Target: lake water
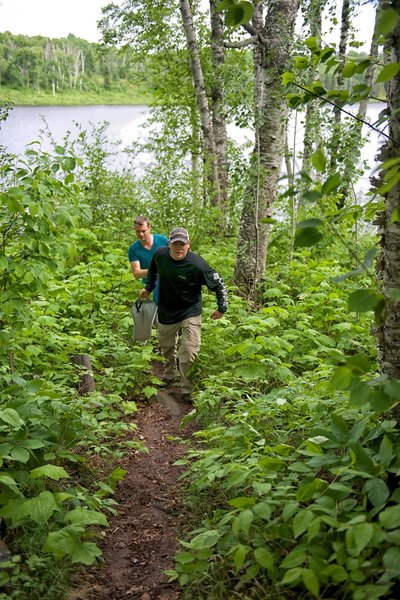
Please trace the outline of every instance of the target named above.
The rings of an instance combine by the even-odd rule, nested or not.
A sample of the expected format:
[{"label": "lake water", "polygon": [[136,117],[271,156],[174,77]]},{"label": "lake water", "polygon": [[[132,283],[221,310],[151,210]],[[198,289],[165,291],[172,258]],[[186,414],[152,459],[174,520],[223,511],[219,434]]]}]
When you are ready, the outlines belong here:
[{"label": "lake water", "polygon": [[[150,111],[147,106],[122,105],[118,106],[106,105],[96,105],[94,106],[18,106],[13,108],[7,120],[0,123],[0,144],[6,147],[11,153],[22,154],[29,143],[40,138],[42,148],[47,151],[51,149],[51,140],[44,134],[46,122],[55,143],[62,145],[64,136],[69,132],[72,139],[76,138],[79,132],[76,124],[80,124],[82,128],[90,131],[93,125],[98,125],[107,122],[107,138],[113,142],[118,142],[121,150],[121,155],[113,160],[121,161],[123,156],[122,149],[146,141],[149,133],[145,126]],[[369,188],[368,178],[375,165],[374,158],[378,148],[384,139],[375,132],[364,126],[364,133],[369,131],[369,139],[363,150],[363,158],[368,161],[369,166],[359,181],[356,190],[364,192]],[[302,133],[301,120],[299,116],[295,134],[294,118],[290,120],[288,132],[289,145],[296,150],[297,156],[301,150],[302,142]],[[245,143],[252,140],[253,136],[251,130],[242,129],[231,125],[227,128],[229,136],[238,143]],[[374,103],[369,105],[367,119],[372,124],[376,122],[381,111],[384,107],[384,103]],[[136,159],[146,163],[152,158],[143,154]],[[356,115],[357,107],[349,107],[349,111]],[[300,161],[296,161],[296,168],[300,168]]]}]

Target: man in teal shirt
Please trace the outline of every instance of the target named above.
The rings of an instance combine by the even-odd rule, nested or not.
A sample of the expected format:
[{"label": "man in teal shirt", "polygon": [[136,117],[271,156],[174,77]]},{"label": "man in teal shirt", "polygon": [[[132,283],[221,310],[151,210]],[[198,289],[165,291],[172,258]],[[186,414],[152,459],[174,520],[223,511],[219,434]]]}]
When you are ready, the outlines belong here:
[{"label": "man in teal shirt", "polygon": [[[159,234],[152,234],[149,220],[145,216],[141,215],[134,219],[134,229],[138,240],[129,246],[128,255],[133,275],[137,279],[141,279],[143,284],[147,282],[147,273],[155,250],[159,247],[168,246],[168,238]],[[153,300],[158,306],[158,281],[153,293]]]}]

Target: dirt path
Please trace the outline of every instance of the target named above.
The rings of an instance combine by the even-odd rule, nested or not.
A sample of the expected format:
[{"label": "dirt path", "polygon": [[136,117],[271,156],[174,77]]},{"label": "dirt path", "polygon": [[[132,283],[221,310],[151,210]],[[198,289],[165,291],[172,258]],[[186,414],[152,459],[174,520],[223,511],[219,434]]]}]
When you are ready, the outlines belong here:
[{"label": "dirt path", "polygon": [[104,566],[93,568],[86,574],[85,581],[70,595],[69,600],[177,600],[180,596],[179,586],[169,582],[163,571],[173,567],[173,558],[178,546],[178,534],[185,519],[178,479],[181,470],[173,464],[188,448],[177,441],[171,440],[169,436],[189,437],[189,429],[179,429],[183,416],[192,410],[192,405],[182,401],[178,390],[175,388],[167,391],[160,391],[156,400],[139,403],[139,410],[133,418],[139,429],[134,434],[135,439],[140,438],[148,449],[149,453],[134,451],[126,455],[120,464],[127,472],[116,493],[119,514],[109,520],[110,525],[100,546],[103,552]]}]

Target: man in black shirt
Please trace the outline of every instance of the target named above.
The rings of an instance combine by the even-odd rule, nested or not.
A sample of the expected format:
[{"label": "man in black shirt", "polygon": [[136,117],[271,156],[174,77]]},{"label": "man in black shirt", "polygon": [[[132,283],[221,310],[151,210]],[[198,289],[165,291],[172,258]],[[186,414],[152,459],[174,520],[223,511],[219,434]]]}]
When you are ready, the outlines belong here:
[{"label": "man in black shirt", "polygon": [[203,285],[215,293],[217,301],[217,310],[212,313],[211,318],[215,320],[221,318],[227,309],[227,291],[223,279],[204,259],[190,250],[190,240],[186,229],[178,227],[172,230],[169,237],[168,247],[158,248],[154,254],[148,271],[146,287],[140,291],[140,298],[147,298],[156,285],[158,274],[159,286],[158,323],[158,338],[162,354],[166,360],[164,378],[171,381],[176,377],[178,368],[181,379],[182,392],[187,396],[192,390],[192,384],[187,376],[187,372],[194,362],[199,351],[201,340],[201,326],[202,298],[201,289]]}]

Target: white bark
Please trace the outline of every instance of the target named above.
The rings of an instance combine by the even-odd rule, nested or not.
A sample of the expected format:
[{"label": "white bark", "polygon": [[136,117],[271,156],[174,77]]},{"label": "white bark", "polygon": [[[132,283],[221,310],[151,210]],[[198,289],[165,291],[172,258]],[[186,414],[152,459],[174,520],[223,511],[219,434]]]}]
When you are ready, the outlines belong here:
[{"label": "white bark", "polygon": [[[253,295],[258,284],[264,274],[268,245],[269,225],[262,220],[271,215],[277,192],[278,181],[284,152],[287,123],[287,104],[281,76],[288,66],[295,22],[298,6],[298,0],[271,0],[262,31],[258,32],[258,41],[254,55],[261,60],[261,72],[255,70],[257,96],[255,100],[255,111],[260,113],[260,118],[256,125],[256,136],[253,154],[252,179],[245,195],[240,227],[234,278],[237,284],[246,290],[249,296]],[[257,20],[261,16],[257,12],[253,24],[257,28]]]},{"label": "white bark", "polygon": [[192,12],[189,0],[180,0],[180,8],[182,17],[182,21],[187,43],[194,86],[196,99],[200,117],[200,123],[203,136],[206,174],[211,187],[211,200],[213,204],[218,205],[220,196],[216,155],[216,148],[213,134],[212,121],[206,91],[198,44],[193,22]]},{"label": "white bark", "polygon": [[[400,182],[386,194],[385,202],[384,227],[382,241],[382,290],[386,300],[386,314],[381,333],[381,369],[390,378],[400,379],[400,302],[393,299],[394,290],[400,290],[400,224],[398,220],[391,222],[393,214],[400,207]],[[391,140],[387,143],[384,153],[383,159],[399,158],[400,154],[400,75],[398,75],[387,83],[387,98],[389,113],[389,129]],[[390,42],[391,56],[391,62],[396,63],[400,62],[400,24],[398,23],[391,36]],[[400,0],[394,0],[389,4],[400,14]]]}]

